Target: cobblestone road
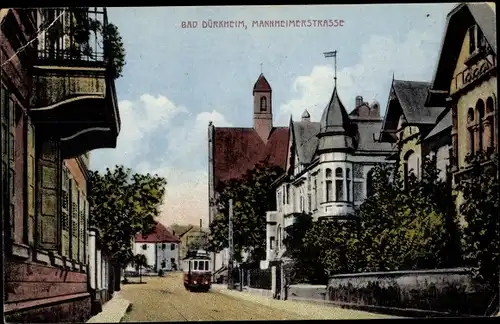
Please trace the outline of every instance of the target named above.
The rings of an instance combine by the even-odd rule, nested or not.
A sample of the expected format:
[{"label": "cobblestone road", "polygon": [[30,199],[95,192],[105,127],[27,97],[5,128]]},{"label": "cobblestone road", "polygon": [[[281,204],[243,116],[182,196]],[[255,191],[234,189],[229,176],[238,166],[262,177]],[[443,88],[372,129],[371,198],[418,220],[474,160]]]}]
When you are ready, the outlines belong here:
[{"label": "cobblestone road", "polygon": [[[133,284],[123,285],[121,295],[132,303],[132,310],[121,320],[125,322],[148,321],[188,321],[211,320],[294,320],[320,318],[324,319],[357,318],[379,318],[388,316],[379,315],[363,312],[325,306],[319,306],[290,301],[279,301],[269,300],[259,296],[240,296],[214,289],[207,293],[186,291],[183,287],[181,273],[170,273],[165,277],[160,278],[154,277],[144,278],[145,284]],[[314,308],[314,314],[311,314],[312,308]]]}]

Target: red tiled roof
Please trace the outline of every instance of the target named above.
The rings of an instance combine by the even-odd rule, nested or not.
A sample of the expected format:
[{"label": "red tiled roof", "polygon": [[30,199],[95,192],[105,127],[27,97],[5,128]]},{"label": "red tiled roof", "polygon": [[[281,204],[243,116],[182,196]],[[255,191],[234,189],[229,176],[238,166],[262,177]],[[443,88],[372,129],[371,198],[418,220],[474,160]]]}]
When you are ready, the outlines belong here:
[{"label": "red tiled roof", "polygon": [[147,236],[147,238],[143,237],[141,234],[137,234],[135,238],[135,242],[146,243],[180,243],[180,239],[176,236],[171,233],[163,224],[157,222],[155,227],[152,233]]},{"label": "red tiled roof", "polygon": [[259,77],[254,85],[253,91],[255,92],[258,91],[272,91],[271,88],[271,87],[264,75],[261,73]]},{"label": "red tiled roof", "polygon": [[214,142],[215,147],[214,152],[214,174],[216,183],[234,178],[239,178],[248,170],[253,168],[259,162],[266,161],[272,165],[275,165],[285,169],[288,146],[289,131],[288,127],[273,127],[266,145],[253,128],[219,128],[215,127]]}]

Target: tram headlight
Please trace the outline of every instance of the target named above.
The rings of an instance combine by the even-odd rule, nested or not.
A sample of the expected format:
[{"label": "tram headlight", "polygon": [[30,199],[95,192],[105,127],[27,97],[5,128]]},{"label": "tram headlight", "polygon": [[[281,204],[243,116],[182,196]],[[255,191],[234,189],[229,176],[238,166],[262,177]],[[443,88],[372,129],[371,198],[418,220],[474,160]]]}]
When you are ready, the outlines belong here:
[{"label": "tram headlight", "polygon": [[205,284],[208,284],[208,281],[205,281]]},{"label": "tram headlight", "polygon": [[194,284],[198,284],[197,283],[196,279],[195,281],[193,281]]}]

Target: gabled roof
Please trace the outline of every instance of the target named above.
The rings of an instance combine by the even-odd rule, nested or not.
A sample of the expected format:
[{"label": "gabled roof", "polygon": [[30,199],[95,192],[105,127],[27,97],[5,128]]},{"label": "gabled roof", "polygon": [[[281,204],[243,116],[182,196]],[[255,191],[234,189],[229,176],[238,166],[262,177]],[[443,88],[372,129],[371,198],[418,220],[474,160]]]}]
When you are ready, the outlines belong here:
[{"label": "gabled roof", "polygon": [[451,109],[449,109],[438,117],[437,123],[435,126],[429,133],[425,138],[424,140],[428,140],[434,137],[435,136],[439,135],[446,131],[451,131],[452,125],[452,113]]},{"label": "gabled roof", "polygon": [[313,160],[314,154],[318,146],[318,141],[319,141],[317,136],[320,130],[320,122],[300,121],[298,122],[293,122],[292,125],[293,128],[292,131],[294,138],[296,150],[298,157],[299,162],[306,164],[310,164]]},{"label": "gabled roof", "polygon": [[413,81],[397,80],[393,80],[390,93],[386,112],[382,126],[382,132],[388,132],[395,131],[399,122],[401,113],[409,124],[434,124],[439,114],[443,111],[444,107],[428,107],[425,105],[430,85],[428,82]]},{"label": "gabled roof", "polygon": [[256,92],[270,92],[272,91],[271,87],[269,83],[263,74],[261,73],[258,78],[254,85],[253,90],[254,94]]},{"label": "gabled roof", "polygon": [[244,175],[246,171],[252,169],[257,163],[266,161],[272,165],[278,166],[285,170],[288,146],[289,127],[275,127],[272,129],[266,144],[258,135],[254,128],[233,128],[229,127],[223,128],[214,127],[214,176],[216,182],[226,181],[233,178],[239,178]]},{"label": "gabled roof", "polygon": [[320,133],[337,132],[347,131],[346,127],[350,124],[349,116],[344,106],[340,100],[337,89],[335,86],[331,98],[328,104],[324,109],[320,123]]},{"label": "gabled roof", "polygon": [[176,236],[171,233],[164,225],[159,222],[157,222],[153,232],[146,237],[144,237],[140,234],[136,234],[135,241],[137,243],[180,243],[180,239]]},{"label": "gabled roof", "polygon": [[460,51],[468,28],[475,22],[479,26],[492,50],[496,56],[497,51],[496,38],[496,28],[495,11],[488,3],[463,3],[456,6],[448,15],[444,35],[442,40],[440,53],[432,82],[432,88],[439,90],[449,90],[450,81],[457,62]]}]

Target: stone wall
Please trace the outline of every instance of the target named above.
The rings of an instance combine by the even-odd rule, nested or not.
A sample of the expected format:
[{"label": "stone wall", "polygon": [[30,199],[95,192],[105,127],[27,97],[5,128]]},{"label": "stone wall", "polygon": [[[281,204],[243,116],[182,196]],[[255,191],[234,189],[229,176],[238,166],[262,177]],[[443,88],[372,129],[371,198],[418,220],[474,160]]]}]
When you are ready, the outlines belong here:
[{"label": "stone wall", "polygon": [[444,315],[483,315],[494,296],[484,291],[484,287],[473,279],[469,270],[462,268],[449,269],[426,270],[416,271],[402,271],[367,273],[337,275],[330,278],[328,285],[327,299],[332,302],[347,306],[354,306],[385,313],[399,313],[406,311],[414,314],[435,316]]},{"label": "stone wall", "polygon": [[321,300],[321,301],[325,300],[326,293],[327,289],[326,290],[326,285],[321,285],[299,284],[294,285],[289,285],[287,293],[287,299],[290,300]]}]

